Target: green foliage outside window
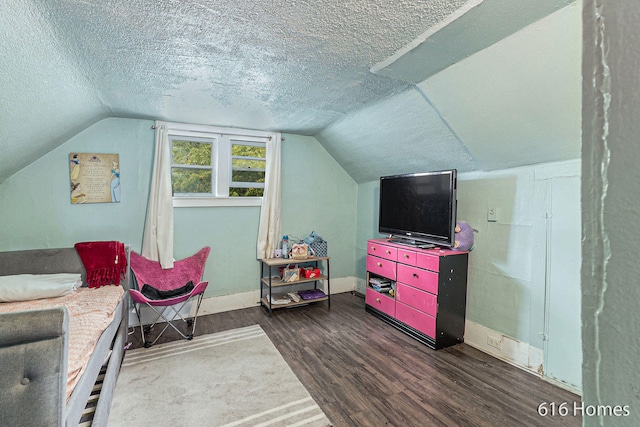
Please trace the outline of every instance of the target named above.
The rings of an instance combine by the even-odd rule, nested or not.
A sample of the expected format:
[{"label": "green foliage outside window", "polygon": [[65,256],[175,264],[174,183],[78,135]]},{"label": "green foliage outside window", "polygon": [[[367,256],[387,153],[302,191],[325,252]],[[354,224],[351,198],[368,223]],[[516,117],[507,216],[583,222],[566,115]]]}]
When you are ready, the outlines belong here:
[{"label": "green foliage outside window", "polygon": [[212,179],[211,181],[212,174],[211,170],[188,169],[184,168],[174,168],[172,170],[172,189],[174,194],[179,193],[183,193],[208,194],[212,192]]},{"label": "green foliage outside window", "polygon": [[[172,140],[172,188],[174,194],[213,194],[212,179],[214,171],[212,164],[212,158],[213,144],[184,140]],[[266,151],[265,146],[257,146],[237,144],[232,144],[232,181],[238,183],[265,183]],[[248,188],[230,186],[229,191],[229,197],[260,197],[264,194],[262,188]]]},{"label": "green foliage outside window", "polygon": [[172,169],[172,187],[173,193],[209,194],[212,193],[212,171],[211,166],[212,144],[190,141],[184,141],[174,140],[172,146],[172,163],[175,165],[189,165],[207,167],[204,169],[198,169],[179,167],[174,166]]},{"label": "green foliage outside window", "polygon": [[[234,144],[232,146],[232,182],[255,183],[265,183],[266,153],[266,148],[257,146]],[[245,188],[231,187],[228,194],[232,197],[249,197],[253,196],[261,197],[263,194],[263,188]]]},{"label": "green foliage outside window", "polygon": [[263,188],[233,188],[233,187],[229,189],[229,197],[263,197]]},{"label": "green foliage outside window", "polygon": [[232,155],[235,156],[249,157],[264,158],[266,157],[266,149],[265,147],[246,145],[236,144],[232,144]]},{"label": "green foliage outside window", "polygon": [[209,166],[211,165],[212,151],[212,144],[190,141],[184,141],[174,140],[172,146],[172,154],[173,164],[188,165]]}]

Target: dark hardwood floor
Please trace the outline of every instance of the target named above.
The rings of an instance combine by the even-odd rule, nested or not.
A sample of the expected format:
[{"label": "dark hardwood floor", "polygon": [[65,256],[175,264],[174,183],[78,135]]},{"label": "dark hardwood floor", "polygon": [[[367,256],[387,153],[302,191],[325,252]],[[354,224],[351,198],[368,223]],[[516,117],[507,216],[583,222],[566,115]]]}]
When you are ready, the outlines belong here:
[{"label": "dark hardwood floor", "polygon": [[[196,336],[256,324],[262,327],[298,377],[335,426],[557,426],[580,426],[582,418],[569,415],[542,416],[538,414],[538,406],[543,403],[554,404],[556,409],[563,403],[570,409],[580,397],[464,344],[437,351],[433,351],[364,311],[364,299],[350,293],[332,295],[330,310],[325,302],[304,307],[276,310],[270,319],[265,310],[257,307],[198,317]],[[140,346],[140,334],[137,328],[131,336],[134,348]],[[178,334],[166,332],[159,342],[177,340]]]}]

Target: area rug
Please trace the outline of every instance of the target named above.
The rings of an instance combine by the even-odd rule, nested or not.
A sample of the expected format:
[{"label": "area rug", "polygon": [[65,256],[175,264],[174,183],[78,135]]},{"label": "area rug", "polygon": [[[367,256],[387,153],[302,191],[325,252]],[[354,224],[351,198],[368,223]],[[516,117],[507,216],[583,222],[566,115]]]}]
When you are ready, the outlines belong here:
[{"label": "area rug", "polygon": [[140,427],[187,426],[330,426],[329,420],[298,379],[260,326],[255,325],[248,327],[207,335],[197,336],[191,341],[182,341],[156,345],[148,349],[143,348],[127,351],[117,382],[108,423],[109,427],[132,426]]}]

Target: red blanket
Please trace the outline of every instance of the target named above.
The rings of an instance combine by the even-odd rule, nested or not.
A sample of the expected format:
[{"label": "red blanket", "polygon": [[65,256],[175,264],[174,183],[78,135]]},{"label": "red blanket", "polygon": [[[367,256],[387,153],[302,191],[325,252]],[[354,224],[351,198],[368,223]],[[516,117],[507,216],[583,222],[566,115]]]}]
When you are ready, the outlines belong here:
[{"label": "red blanket", "polygon": [[75,248],[85,267],[88,287],[93,288],[108,285],[118,285],[126,273],[127,262],[124,244],[116,241],[100,241],[98,242],[83,242],[75,244]]}]

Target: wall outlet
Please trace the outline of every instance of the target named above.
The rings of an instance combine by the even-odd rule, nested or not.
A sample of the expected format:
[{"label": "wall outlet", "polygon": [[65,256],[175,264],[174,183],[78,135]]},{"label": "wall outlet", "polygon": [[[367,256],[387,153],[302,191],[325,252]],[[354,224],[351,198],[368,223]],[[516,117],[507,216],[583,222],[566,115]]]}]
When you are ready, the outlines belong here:
[{"label": "wall outlet", "polygon": [[487,335],[487,343],[488,345],[497,349],[501,350],[502,344],[502,338],[501,336]]}]

